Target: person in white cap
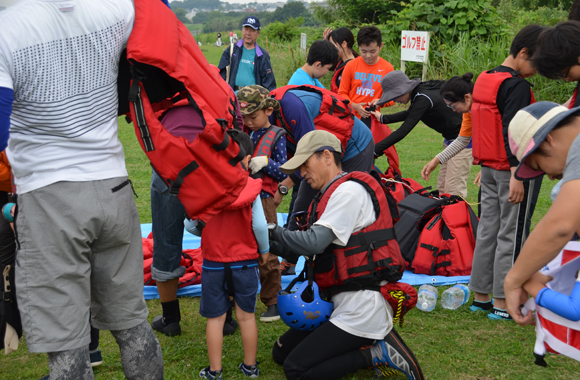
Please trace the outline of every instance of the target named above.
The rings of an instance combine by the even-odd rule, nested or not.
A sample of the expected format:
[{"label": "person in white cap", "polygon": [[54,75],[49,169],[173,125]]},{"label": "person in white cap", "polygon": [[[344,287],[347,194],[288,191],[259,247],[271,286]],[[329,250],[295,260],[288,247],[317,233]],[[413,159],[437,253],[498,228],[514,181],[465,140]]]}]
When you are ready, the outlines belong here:
[{"label": "person in white cap", "polygon": [[509,127],[510,148],[520,162],[515,172],[515,177],[520,180],[531,179],[547,175],[551,180],[561,179],[562,185],[559,193],[547,213],[537,225],[527,239],[516,262],[505,277],[504,288],[508,312],[517,323],[523,325],[532,322],[532,311],[523,316],[519,307],[528,299],[528,293],[524,289],[526,282],[539,275],[538,270],[555,258],[565,245],[580,228],[580,154],[580,108],[569,109],[551,102],[539,102],[520,110],[511,121]]}]

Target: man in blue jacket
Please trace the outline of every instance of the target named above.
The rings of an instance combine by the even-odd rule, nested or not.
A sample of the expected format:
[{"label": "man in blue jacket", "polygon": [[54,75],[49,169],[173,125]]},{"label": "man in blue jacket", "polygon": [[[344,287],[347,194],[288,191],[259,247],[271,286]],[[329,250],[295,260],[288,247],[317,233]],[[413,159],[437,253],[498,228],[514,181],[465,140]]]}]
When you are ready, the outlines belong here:
[{"label": "man in blue jacket", "polygon": [[[276,88],[276,84],[268,52],[260,48],[256,42],[260,32],[260,22],[258,18],[253,16],[249,16],[244,20],[242,30],[242,39],[233,46],[233,51],[231,51],[232,45],[224,51],[219,63],[220,74],[234,90],[250,85],[260,85],[271,91]],[[228,65],[229,67],[229,77],[228,74]]]}]

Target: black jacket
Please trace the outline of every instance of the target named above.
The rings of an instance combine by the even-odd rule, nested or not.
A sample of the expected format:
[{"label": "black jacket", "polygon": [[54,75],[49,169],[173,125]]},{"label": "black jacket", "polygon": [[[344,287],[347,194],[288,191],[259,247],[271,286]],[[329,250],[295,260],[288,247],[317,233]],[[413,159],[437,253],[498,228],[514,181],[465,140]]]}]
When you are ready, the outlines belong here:
[{"label": "black jacket", "polygon": [[382,155],[383,151],[401,140],[421,121],[429,127],[440,133],[445,139],[450,140],[457,138],[462,125],[462,115],[455,112],[447,106],[439,91],[445,81],[434,81],[420,82],[411,93],[411,104],[408,110],[389,115],[382,115],[380,122],[384,124],[404,121],[402,125],[389,136],[375,145],[375,151],[377,155]]}]

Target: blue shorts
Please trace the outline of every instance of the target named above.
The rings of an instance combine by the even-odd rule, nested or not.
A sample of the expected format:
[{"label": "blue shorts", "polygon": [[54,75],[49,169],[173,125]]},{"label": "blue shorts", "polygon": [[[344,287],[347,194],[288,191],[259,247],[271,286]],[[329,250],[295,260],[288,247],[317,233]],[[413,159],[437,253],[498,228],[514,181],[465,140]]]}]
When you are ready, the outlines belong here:
[{"label": "blue shorts", "polygon": [[[225,277],[224,263],[215,262],[204,259],[202,266],[202,277],[201,275],[202,292],[200,306],[200,316],[207,318],[216,318],[226,313],[230,305],[227,284]],[[237,305],[244,311],[250,313],[254,313],[255,311],[259,281],[258,260],[251,260],[229,263],[232,271],[232,278],[234,289],[234,299]]]}]

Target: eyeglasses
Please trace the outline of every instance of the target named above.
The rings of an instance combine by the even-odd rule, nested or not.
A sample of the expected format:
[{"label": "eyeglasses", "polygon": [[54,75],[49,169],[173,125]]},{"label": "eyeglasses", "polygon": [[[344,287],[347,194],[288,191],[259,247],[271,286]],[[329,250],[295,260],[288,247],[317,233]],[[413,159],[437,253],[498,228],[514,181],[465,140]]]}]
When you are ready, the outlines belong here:
[{"label": "eyeglasses", "polygon": [[451,103],[447,104],[447,107],[455,111],[458,105],[457,102],[453,102],[455,103]]},{"label": "eyeglasses", "polygon": [[560,78],[564,80],[564,79],[568,79],[568,76],[572,66],[569,66],[565,74],[561,75],[560,74]]}]

